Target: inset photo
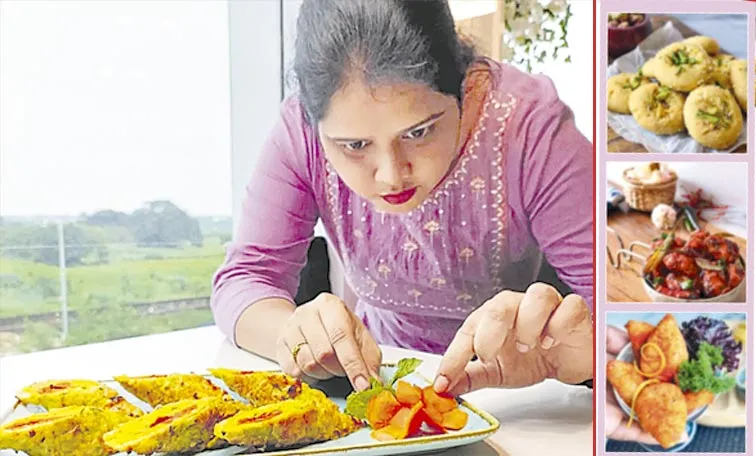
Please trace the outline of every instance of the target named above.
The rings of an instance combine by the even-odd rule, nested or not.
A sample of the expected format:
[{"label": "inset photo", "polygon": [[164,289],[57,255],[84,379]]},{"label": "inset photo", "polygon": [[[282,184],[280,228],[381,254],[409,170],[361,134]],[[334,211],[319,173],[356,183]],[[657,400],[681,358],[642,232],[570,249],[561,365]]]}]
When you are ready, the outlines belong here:
[{"label": "inset photo", "polygon": [[608,162],[607,167],[606,286],[608,302],[623,302],[745,303],[748,275],[747,269],[748,197],[748,165],[743,163],[643,162]]},{"label": "inset photo", "polygon": [[607,148],[608,152],[703,153],[747,153],[748,63],[748,26],[746,14],[681,14],[671,15],[617,12],[607,15],[607,49],[609,65],[606,72]]},{"label": "inset photo", "polygon": [[747,417],[746,394],[746,313],[622,313],[608,312],[606,332],[606,400],[604,412],[604,431],[607,437],[606,452],[651,452],[744,453],[745,448]]}]

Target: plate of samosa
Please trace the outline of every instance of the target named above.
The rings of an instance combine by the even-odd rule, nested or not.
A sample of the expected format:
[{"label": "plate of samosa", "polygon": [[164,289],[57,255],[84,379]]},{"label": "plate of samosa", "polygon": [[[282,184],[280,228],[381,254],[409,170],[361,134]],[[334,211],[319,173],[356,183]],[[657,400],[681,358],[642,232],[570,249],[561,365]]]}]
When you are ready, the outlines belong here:
[{"label": "plate of samosa", "polygon": [[[681,328],[673,314],[667,314],[655,325],[643,321],[631,320],[625,325],[630,343],[623,348],[614,360],[607,362],[607,379],[612,386],[615,399],[628,417],[628,425],[635,421],[658,441],[658,448],[648,448],[653,451],[678,451],[690,442],[686,437],[695,427],[695,423],[719,395],[732,390],[735,385],[735,373],[742,345],[719,327],[720,321],[707,317],[701,317],[685,322]],[[711,332],[712,328],[725,336],[714,339],[705,337],[707,331]]]}]

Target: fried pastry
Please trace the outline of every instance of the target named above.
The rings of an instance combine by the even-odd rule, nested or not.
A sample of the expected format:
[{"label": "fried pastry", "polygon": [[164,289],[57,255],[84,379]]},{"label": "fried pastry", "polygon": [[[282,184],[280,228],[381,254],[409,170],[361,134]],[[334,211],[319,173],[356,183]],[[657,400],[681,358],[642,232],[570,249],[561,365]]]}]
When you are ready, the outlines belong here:
[{"label": "fried pastry", "polygon": [[[646,374],[657,374],[653,377],[666,382],[675,378],[680,365],[689,359],[686,343],[673,315],[667,314],[656,326],[641,350],[639,365],[641,371]],[[653,349],[649,350],[644,348],[652,344],[658,347],[660,353]]]},{"label": "fried pastry", "polygon": [[688,413],[690,413],[701,407],[712,404],[714,401],[715,397],[713,393],[707,390],[702,390],[698,392],[689,391],[684,393]]},{"label": "fried pastry", "polygon": [[607,379],[611,385],[615,388],[618,394],[627,405],[631,406],[633,397],[636,391],[646,379],[637,372],[633,364],[626,362],[616,360],[612,360],[607,363]]},{"label": "fried pastry", "polygon": [[642,346],[647,340],[655,328],[654,326],[646,322],[633,320],[629,320],[625,325],[632,347],[635,359],[640,359],[640,350]]},{"label": "fried pastry", "polygon": [[665,450],[679,442],[684,432],[687,418],[687,405],[682,392],[678,386],[670,383],[656,383],[647,385],[638,395],[635,406],[635,410],[641,428],[653,436]]}]

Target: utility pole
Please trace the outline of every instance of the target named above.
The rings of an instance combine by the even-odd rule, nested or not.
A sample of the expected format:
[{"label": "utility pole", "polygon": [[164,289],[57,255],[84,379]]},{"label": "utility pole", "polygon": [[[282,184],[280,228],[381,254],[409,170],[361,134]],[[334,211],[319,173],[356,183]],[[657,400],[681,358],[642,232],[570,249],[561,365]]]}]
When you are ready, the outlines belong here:
[{"label": "utility pole", "polygon": [[62,339],[64,342],[67,338],[69,330],[68,318],[67,276],[65,250],[65,243],[63,225],[63,221],[58,221],[57,227],[58,235],[59,268],[60,274],[60,290],[61,308],[62,330]]}]

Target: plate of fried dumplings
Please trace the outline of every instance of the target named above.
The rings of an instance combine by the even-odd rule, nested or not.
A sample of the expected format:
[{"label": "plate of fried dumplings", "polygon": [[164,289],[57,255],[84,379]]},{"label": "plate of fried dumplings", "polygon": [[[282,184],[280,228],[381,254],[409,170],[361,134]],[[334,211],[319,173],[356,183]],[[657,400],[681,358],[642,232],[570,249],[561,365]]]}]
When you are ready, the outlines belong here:
[{"label": "plate of fried dumplings", "polygon": [[715,38],[700,36],[685,37],[669,22],[649,36],[637,48],[614,61],[607,71],[607,95],[608,125],[628,141],[641,144],[651,152],[680,153],[732,152],[747,142],[746,119],[749,103],[747,88],[748,65],[746,60],[723,52]]}]

